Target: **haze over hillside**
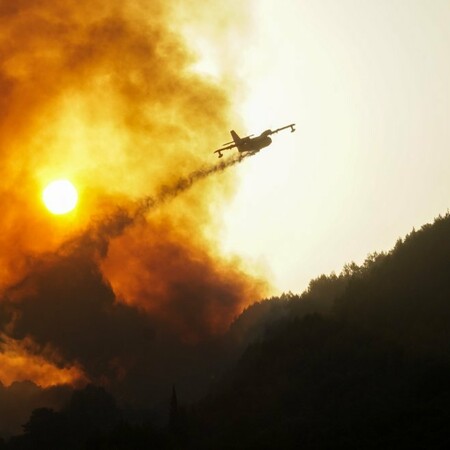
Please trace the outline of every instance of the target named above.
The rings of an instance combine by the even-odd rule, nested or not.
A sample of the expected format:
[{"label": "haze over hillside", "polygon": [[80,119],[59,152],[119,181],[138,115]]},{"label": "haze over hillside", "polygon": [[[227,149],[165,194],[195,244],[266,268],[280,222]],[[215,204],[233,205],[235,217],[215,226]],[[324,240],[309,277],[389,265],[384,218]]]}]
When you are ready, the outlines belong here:
[{"label": "haze over hillside", "polygon": [[[99,425],[95,416],[84,417],[73,399],[61,413],[36,412],[25,427],[25,435],[10,441],[6,449],[25,449],[43,429],[52,429],[51,425],[63,421],[72,432],[46,435],[46,445],[68,445],[77,422],[70,418],[81,414],[84,428],[73,448],[125,448],[130,439],[140,448],[157,441],[157,448],[299,448],[324,448],[331,445],[349,448],[442,448],[448,439],[447,428],[450,405],[450,216],[447,215],[399,240],[389,254],[371,254],[361,267],[350,262],[339,275],[322,276],[311,282],[308,290],[301,295],[289,294],[255,303],[240,315],[221,339],[210,346],[210,352],[198,357],[198,374],[202,380],[207,380],[212,368],[206,361],[215,361],[214,378],[208,394],[199,401],[187,402],[189,383],[173,392],[169,426],[137,425],[141,421],[119,411],[104,417]],[[112,404],[105,394],[92,388],[77,394],[87,406]],[[170,381],[167,381],[166,411],[169,411]],[[96,443],[99,447],[85,447],[87,441]]]}]

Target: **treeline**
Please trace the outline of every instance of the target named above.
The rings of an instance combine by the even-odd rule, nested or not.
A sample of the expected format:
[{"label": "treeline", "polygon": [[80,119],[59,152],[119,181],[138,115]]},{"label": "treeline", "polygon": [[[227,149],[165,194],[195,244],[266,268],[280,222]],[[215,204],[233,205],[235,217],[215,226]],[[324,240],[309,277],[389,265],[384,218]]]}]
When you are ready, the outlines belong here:
[{"label": "treeline", "polygon": [[361,266],[351,263],[340,273],[316,278],[302,295],[288,294],[251,305],[235,322],[224,340],[242,356],[200,402],[185,409],[180,407],[173,391],[168,424],[158,429],[149,423],[131,424],[104,390],[92,387],[77,392],[63,411],[36,410],[24,428],[24,434],[0,444],[0,450],[47,449],[196,449],[377,449],[450,448],[450,259],[450,214],[398,241],[390,253],[371,254]]},{"label": "treeline", "polygon": [[118,407],[114,398],[101,387],[89,385],[82,389],[74,391],[67,405],[60,411],[56,411],[50,408],[39,408],[34,410],[27,423],[23,425],[23,434],[13,437],[6,442],[0,439],[0,450],[108,450],[112,449],[119,450],[146,449],[155,448],[166,449],[170,442],[166,430],[157,428],[149,422],[133,424],[126,418],[124,412]]},{"label": "treeline", "polygon": [[[239,449],[301,448],[306,449],[338,448],[353,449],[448,448],[450,444],[450,290],[450,218],[449,214],[398,241],[390,253],[371,254],[361,267],[353,263],[346,266],[341,274],[316,279],[304,295],[270,300],[246,312],[248,317],[258,313],[263,320],[254,324],[262,333],[246,349],[236,367],[192,412],[192,448]],[[277,314],[264,316],[259,310],[273,310]]]}]

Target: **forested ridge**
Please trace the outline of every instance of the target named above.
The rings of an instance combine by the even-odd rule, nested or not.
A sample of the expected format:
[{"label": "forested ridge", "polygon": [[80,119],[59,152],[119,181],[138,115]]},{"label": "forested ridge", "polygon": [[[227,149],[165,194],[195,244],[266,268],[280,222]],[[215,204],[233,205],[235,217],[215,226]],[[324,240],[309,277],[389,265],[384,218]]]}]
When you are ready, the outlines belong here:
[{"label": "forested ridge", "polygon": [[262,308],[275,310],[277,314],[264,316],[261,336],[248,346],[235,368],[198,408],[198,439],[205,448],[445,448],[450,442],[448,428],[450,417],[450,218],[449,214],[398,241],[390,253],[370,254],[362,266],[348,263],[340,275],[322,276],[312,282],[308,290],[301,296],[290,295],[252,307],[238,321]]},{"label": "forested ridge", "polygon": [[[25,426],[23,435],[0,444],[0,449],[80,448],[93,449],[183,448],[190,449],[311,449],[448,448],[450,441],[448,426],[450,422],[450,215],[446,214],[399,241],[389,253],[371,254],[361,266],[353,263],[346,265],[340,274],[324,275],[312,281],[308,289],[300,296],[290,293],[256,303],[245,310],[235,321],[223,340],[228,359],[234,362],[211,387],[208,395],[195,404],[183,405],[183,394],[174,390],[168,385],[168,424],[158,428],[148,423],[131,423],[101,388],[89,387],[88,395],[76,390],[77,401],[72,400],[64,411],[37,410]],[[96,415],[82,413],[90,410],[90,401],[98,405]],[[62,428],[72,431],[66,435],[54,431]],[[77,425],[83,431],[74,435]]]}]

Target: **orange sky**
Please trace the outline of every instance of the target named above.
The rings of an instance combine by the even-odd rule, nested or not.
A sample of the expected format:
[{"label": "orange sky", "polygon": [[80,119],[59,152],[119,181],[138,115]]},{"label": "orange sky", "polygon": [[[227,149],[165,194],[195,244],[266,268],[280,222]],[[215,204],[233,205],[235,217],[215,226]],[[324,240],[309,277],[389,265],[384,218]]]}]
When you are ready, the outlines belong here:
[{"label": "orange sky", "polygon": [[[113,289],[115,300],[144,312],[190,342],[225,331],[227,326],[244,307],[268,292],[266,284],[246,274],[242,261],[220,257],[214,234],[220,223],[216,208],[233,193],[233,173],[225,173],[203,180],[178,197],[135,217],[136,202],[155,195],[167,186],[212,162],[211,151],[229,127],[234,114],[230,94],[232,87],[230,80],[215,81],[199,76],[192,68],[196,58],[175,31],[176,17],[163,1],[85,2],[66,0],[62,2],[23,0],[0,7],[0,52],[3,58],[0,73],[0,94],[2,110],[0,121],[0,198],[3,206],[0,235],[0,291],[13,317],[5,326],[0,381],[7,383],[28,376],[42,386],[89,376],[89,368],[83,367],[72,353],[39,328],[20,329],[28,316],[20,309],[44,300],[40,291],[61,293],[71,281],[50,290],[47,278],[64,262],[79,254],[101,270],[101,278],[95,279]],[[79,204],[73,212],[59,217],[49,214],[41,200],[42,189],[51,181],[59,178],[70,179],[79,191]],[[47,345],[53,347],[59,359],[39,353]],[[24,339],[35,344],[31,350],[23,348]],[[131,216],[124,226],[122,217]]]},{"label": "orange sky", "polygon": [[[243,2],[172,2],[135,0],[102,2],[22,0],[0,4],[0,107],[0,199],[3,207],[0,228],[0,296],[7,309],[0,321],[2,336],[0,382],[23,379],[26,369],[42,385],[58,383],[68,374],[74,380],[98,377],[102,369],[112,378],[138,365],[139,356],[108,352],[99,359],[83,349],[77,352],[78,329],[86,330],[85,347],[96,334],[90,315],[105,324],[105,339],[122,338],[121,322],[137,347],[163,327],[191,345],[223,331],[244,306],[272,292],[302,291],[312,277],[339,270],[350,261],[362,262],[369,252],[389,249],[398,238],[448,209],[450,153],[448,149],[450,9],[446,0],[378,1],[283,0],[275,6],[270,0]],[[297,122],[297,133],[275,136],[272,146],[236,168],[203,179],[169,201],[135,215],[141,201],[153,199],[191,173],[215,163],[210,152],[228,139],[230,128],[248,134]],[[69,178],[79,190],[79,205],[72,213],[58,217],[49,214],[40,200],[43,188],[55,178]],[[61,322],[66,328],[44,327],[53,320]],[[85,295],[77,307],[77,289]],[[39,304],[49,317],[39,317]]]}]

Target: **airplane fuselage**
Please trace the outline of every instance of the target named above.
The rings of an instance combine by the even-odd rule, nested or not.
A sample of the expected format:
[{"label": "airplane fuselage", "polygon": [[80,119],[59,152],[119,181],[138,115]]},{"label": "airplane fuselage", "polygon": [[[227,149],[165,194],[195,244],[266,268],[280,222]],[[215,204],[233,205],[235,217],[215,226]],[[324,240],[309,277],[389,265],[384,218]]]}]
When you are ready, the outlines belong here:
[{"label": "airplane fuselage", "polygon": [[236,145],[239,152],[256,152],[268,146],[272,143],[272,139],[269,137],[267,132],[263,132],[260,136],[253,138],[248,138],[242,139],[242,141]]},{"label": "airplane fuselage", "polygon": [[242,138],[233,130],[230,131],[233,141],[225,143],[222,147],[214,151],[220,159],[222,157],[224,151],[229,150],[233,148],[237,148],[240,153],[246,152],[253,153],[259,152],[262,149],[269,146],[272,142],[272,140],[269,136],[276,133],[289,128],[291,129],[291,133],[295,131],[295,123],[290,124],[272,131],[271,129],[266,130],[257,137],[253,137],[253,134]]}]

